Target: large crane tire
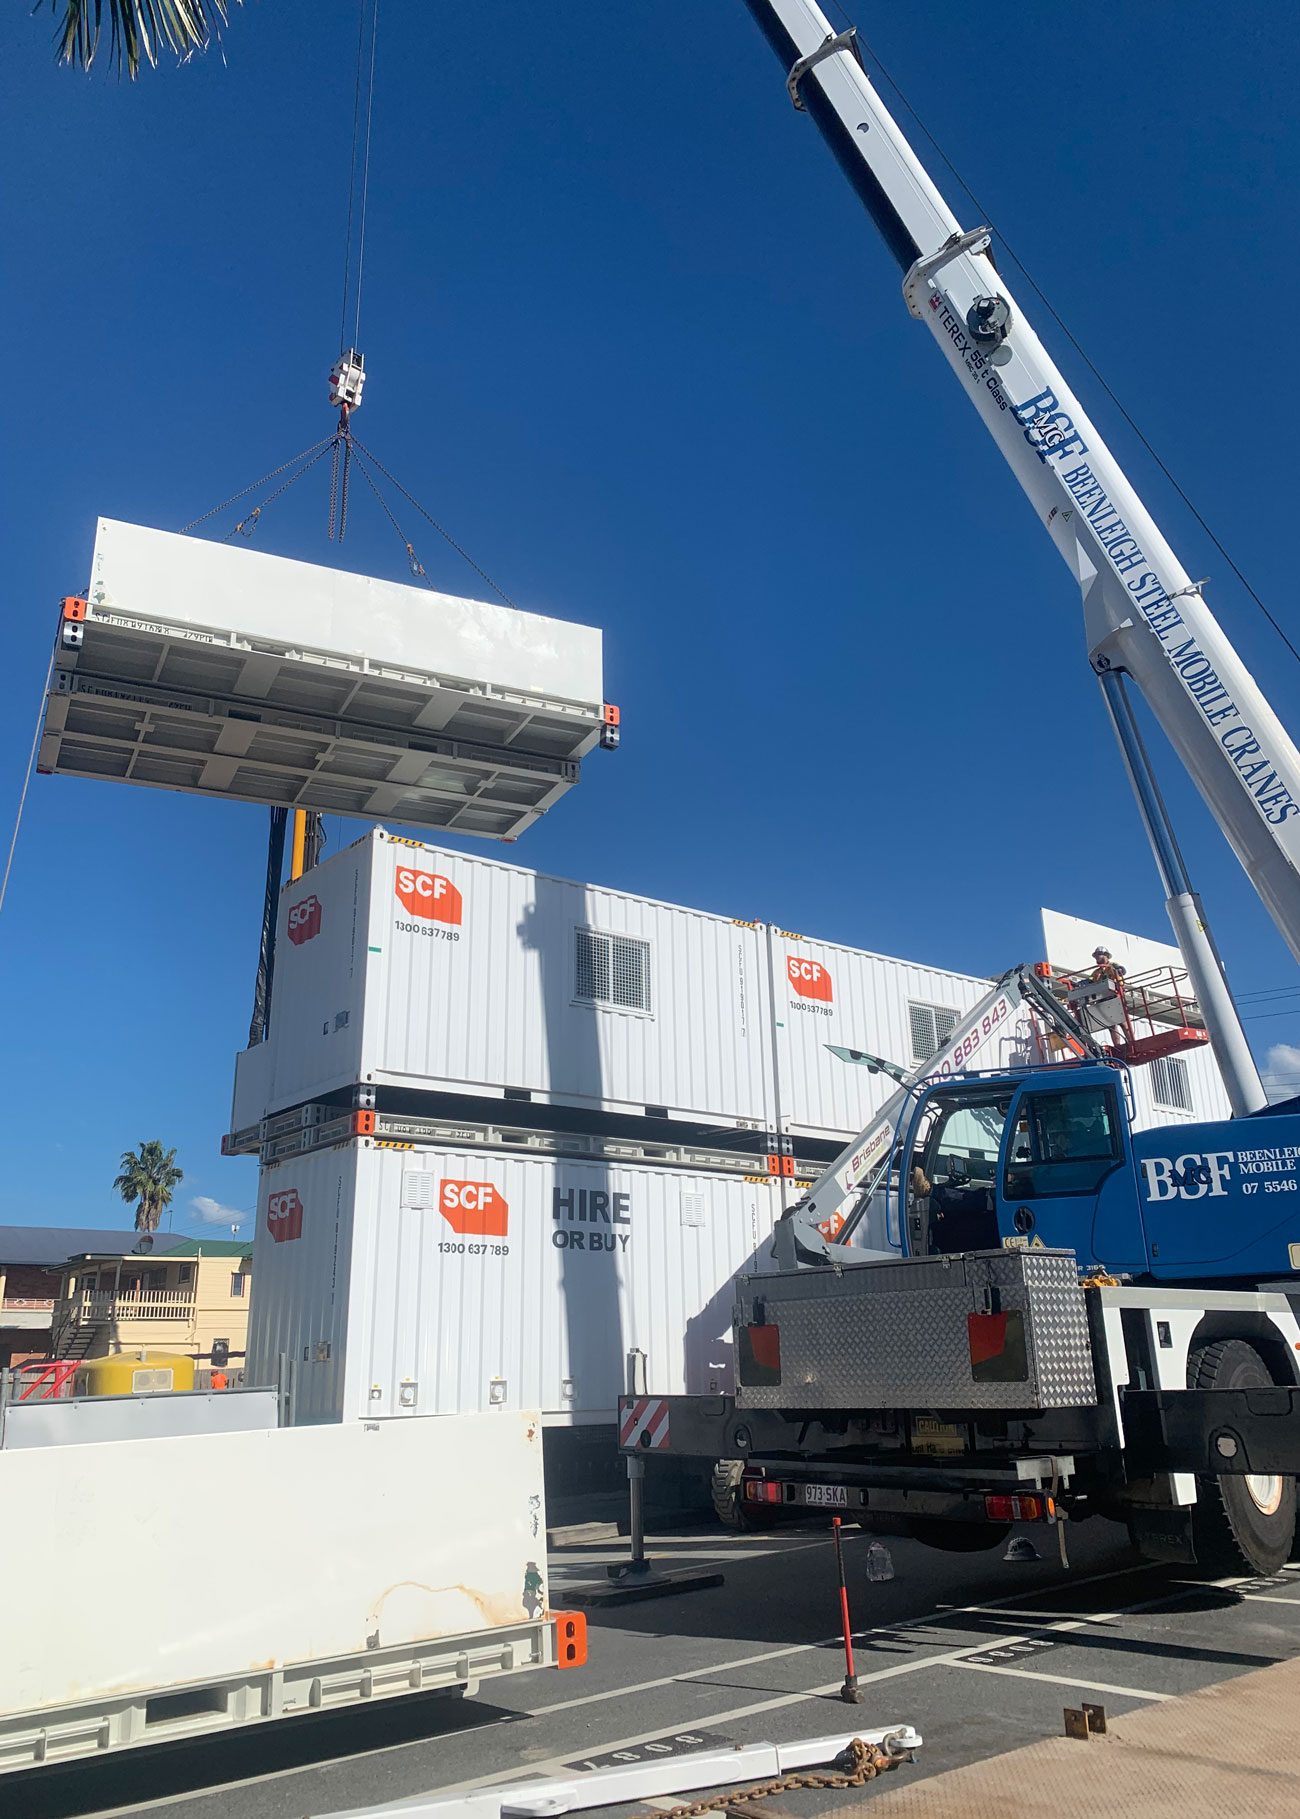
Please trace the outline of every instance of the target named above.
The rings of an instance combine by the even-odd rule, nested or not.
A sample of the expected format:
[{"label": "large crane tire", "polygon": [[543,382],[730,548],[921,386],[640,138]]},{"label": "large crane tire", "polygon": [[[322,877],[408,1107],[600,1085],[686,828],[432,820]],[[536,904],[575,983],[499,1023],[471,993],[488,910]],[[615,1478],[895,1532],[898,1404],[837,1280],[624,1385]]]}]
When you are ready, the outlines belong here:
[{"label": "large crane tire", "polygon": [[[1296,1480],[1291,1476],[1258,1474],[1251,1476],[1218,1475],[1197,1477],[1197,1500],[1193,1512],[1193,1540],[1198,1566],[1216,1576],[1245,1573],[1275,1574],[1291,1555],[1296,1538]],[[1261,1356],[1244,1340],[1226,1339],[1195,1349],[1188,1358],[1188,1387],[1194,1389],[1239,1389],[1272,1386],[1273,1380]]]}]

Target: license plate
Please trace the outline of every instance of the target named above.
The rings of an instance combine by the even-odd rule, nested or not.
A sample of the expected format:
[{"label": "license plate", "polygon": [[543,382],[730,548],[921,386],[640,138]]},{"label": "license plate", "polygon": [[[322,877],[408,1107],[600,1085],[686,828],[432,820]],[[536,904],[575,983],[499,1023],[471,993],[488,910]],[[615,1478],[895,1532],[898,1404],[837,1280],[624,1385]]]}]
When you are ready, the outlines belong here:
[{"label": "license plate", "polygon": [[829,1507],[847,1507],[847,1490],[845,1486],[814,1484],[808,1484],[803,1487],[803,1501],[805,1505]]}]

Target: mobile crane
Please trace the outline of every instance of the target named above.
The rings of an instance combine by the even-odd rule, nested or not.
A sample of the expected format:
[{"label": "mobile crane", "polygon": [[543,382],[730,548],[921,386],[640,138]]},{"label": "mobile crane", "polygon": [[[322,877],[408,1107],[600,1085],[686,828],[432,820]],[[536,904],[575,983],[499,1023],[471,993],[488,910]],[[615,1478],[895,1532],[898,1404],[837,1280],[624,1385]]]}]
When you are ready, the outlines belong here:
[{"label": "mobile crane", "polygon": [[[745,0],[784,68],[791,102],[815,122],[900,266],[907,309],[930,329],[1081,588],[1089,653],[1164,884],[1168,910],[1232,1104],[1234,1121],[1133,1132],[1126,1060],[1099,1042],[1031,967],[1008,972],[780,1220],[771,1260],[737,1279],[734,1395],[624,1399],[619,1432],[634,1475],[647,1448],[724,1461],[740,1518],[789,1504],[845,1510],[867,1526],[955,1550],[997,1544],[1017,1519],[1054,1523],[1065,1558],[1067,1522],[1100,1512],[1123,1521],[1145,1554],[1226,1571],[1275,1572],[1295,1546],[1300,1408],[1300,1100],[1268,1107],[1225,977],[1144,752],[1123,679],[1138,685],[1292,950],[1300,959],[1300,754],[1032,328],[994,264],[989,228],[963,229],[869,82],[852,29],[837,33],[812,0]],[[1022,1059],[1026,1023],[1069,1057]]]}]

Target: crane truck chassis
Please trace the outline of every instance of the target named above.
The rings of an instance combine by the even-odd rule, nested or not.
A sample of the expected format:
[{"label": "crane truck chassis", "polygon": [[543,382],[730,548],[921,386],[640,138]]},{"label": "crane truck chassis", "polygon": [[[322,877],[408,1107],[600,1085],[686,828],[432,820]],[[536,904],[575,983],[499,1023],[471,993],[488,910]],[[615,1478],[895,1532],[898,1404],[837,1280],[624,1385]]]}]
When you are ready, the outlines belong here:
[{"label": "crane truck chassis", "polygon": [[[1099,1513],[1124,1522],[1144,1555],[1224,1572],[1276,1572],[1294,1545],[1300,1435],[1300,1100],[1228,1121],[1133,1130],[1127,1064],[1093,1034],[1029,967],[1000,977],[935,1057],[902,1081],[868,1125],[780,1219],[772,1248],[776,1271],[738,1276],[733,1321],[736,1391],[727,1396],[624,1399],[619,1418],[622,1450],[717,1459],[738,1520],[755,1522],[784,1505],[841,1509],[870,1527],[954,1550],[995,1545],[1019,1519],[1059,1524]],[[1071,1059],[978,1067],[1029,1043]]]}]

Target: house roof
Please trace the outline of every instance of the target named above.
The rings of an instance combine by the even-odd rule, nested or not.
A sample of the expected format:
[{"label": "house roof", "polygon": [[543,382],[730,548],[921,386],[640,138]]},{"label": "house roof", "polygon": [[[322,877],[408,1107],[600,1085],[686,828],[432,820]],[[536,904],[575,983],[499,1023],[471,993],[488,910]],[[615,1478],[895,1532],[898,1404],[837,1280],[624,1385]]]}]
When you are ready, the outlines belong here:
[{"label": "house roof", "polygon": [[236,1240],[196,1239],[190,1238],[181,1240],[166,1250],[168,1258],[206,1256],[246,1257],[252,1254],[252,1239],[244,1242]]},{"label": "house roof", "polygon": [[[0,1264],[58,1267],[74,1255],[127,1256],[136,1253],[142,1234],[134,1230],[124,1231],[107,1228],[78,1228],[23,1226],[0,1226]],[[175,1234],[158,1232],[153,1234],[153,1243],[148,1255],[159,1256],[175,1253],[179,1247],[195,1243]],[[181,1254],[194,1255],[193,1249]]]}]

